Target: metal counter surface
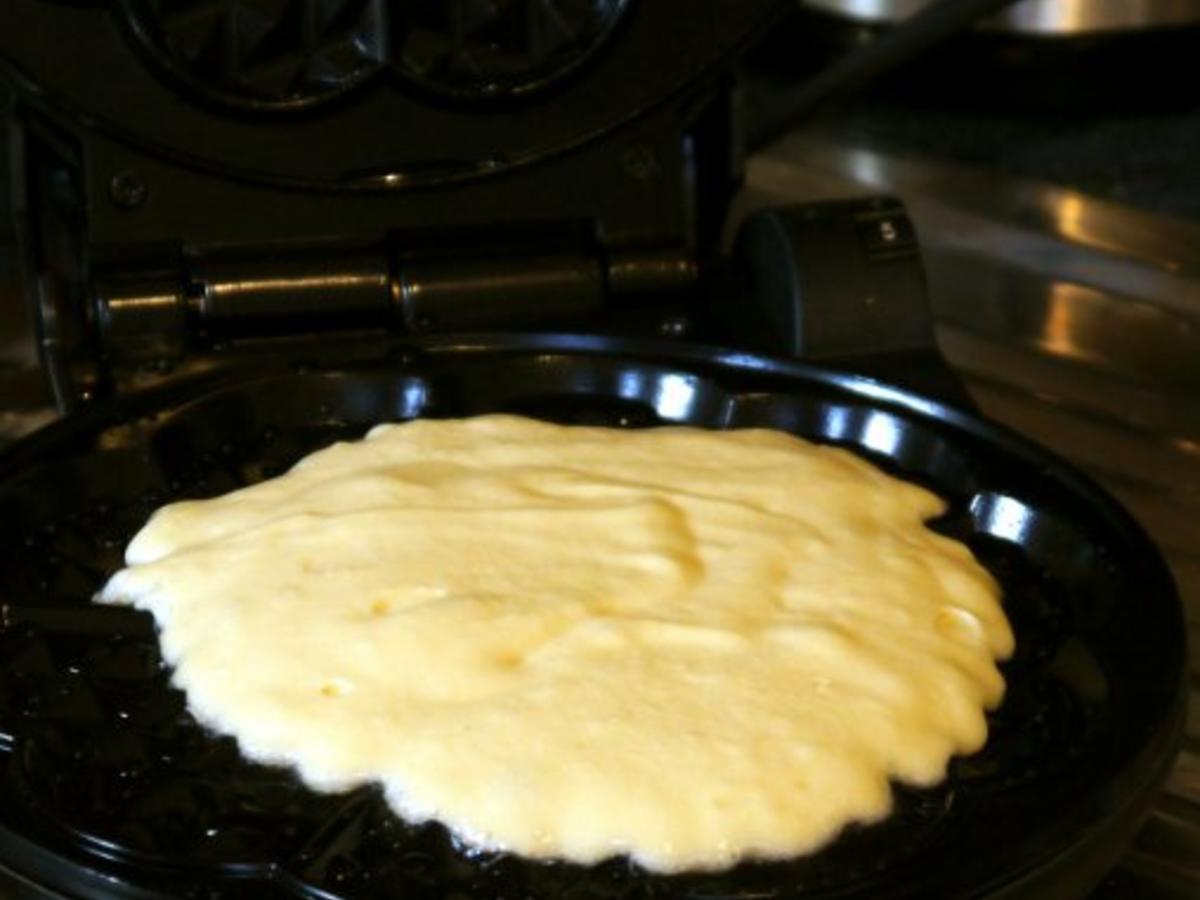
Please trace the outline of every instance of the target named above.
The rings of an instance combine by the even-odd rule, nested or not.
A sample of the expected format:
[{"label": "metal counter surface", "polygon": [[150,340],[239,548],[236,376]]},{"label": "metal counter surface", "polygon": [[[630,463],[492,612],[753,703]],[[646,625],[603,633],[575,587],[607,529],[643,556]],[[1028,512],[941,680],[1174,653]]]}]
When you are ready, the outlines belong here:
[{"label": "metal counter surface", "polygon": [[920,236],[941,348],[983,412],[1064,456],[1093,476],[1134,513],[1168,557],[1186,606],[1191,651],[1189,712],[1183,749],[1158,804],[1118,867],[1094,894],[1094,899],[1192,900],[1200,895],[1200,226],[1150,214],[1051,185],[999,176],[991,172],[897,157],[809,133],[788,136],[751,160],[744,206],[880,193],[895,194],[905,201]]}]

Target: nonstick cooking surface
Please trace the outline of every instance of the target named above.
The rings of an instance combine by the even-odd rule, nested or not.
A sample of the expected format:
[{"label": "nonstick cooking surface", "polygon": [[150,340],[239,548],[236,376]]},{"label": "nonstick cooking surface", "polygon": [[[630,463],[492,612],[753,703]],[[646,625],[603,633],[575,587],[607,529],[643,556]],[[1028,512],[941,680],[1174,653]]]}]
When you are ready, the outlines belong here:
[{"label": "nonstick cooking surface", "polygon": [[[1131,831],[1166,769],[1179,732],[1184,633],[1178,599],[1158,554],[1128,516],[1068,467],[999,428],[900,391],[795,364],[711,351],[578,340],[511,340],[398,347],[384,362],[264,367],[211,376],[93,407],[25,440],[0,457],[0,602],[0,860],[44,885],[86,896],[625,898],[998,896],[1084,889],[1107,852]],[[1002,584],[1018,650],[1003,669],[1009,687],[983,752],[953,761],[947,782],[929,791],[897,787],[895,813],[879,825],[853,828],[818,854],[786,862],[747,863],[727,872],[658,877],[620,859],[589,867],[464,851],[436,824],[410,825],[394,817],[374,787],[327,796],[307,790],[288,770],[245,762],[232,741],[197,726],[161,662],[151,619],[128,609],[89,606],[90,597],[121,564],[122,548],[155,508],[172,500],[216,495],[281,473],[300,457],[335,440],[357,438],[372,424],[421,416],[461,416],[495,411],[624,428],[679,423],[708,427],[771,427],[847,447],[941,494],[951,506],[933,527],[968,544]]]}]

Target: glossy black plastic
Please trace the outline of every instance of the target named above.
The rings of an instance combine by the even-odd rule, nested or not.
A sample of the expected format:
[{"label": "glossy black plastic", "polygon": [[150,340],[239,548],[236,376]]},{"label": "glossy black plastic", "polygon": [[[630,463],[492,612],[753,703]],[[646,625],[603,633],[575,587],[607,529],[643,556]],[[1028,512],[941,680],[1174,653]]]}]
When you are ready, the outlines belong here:
[{"label": "glossy black plastic", "polygon": [[[450,181],[478,180],[582,147],[711,80],[786,5],[779,0],[561,0],[533,3],[444,0],[423,3],[374,0],[242,0],[113,0],[83,3],[46,0],[6,0],[0,6],[0,76],[21,88],[23,96],[75,130],[80,124],[146,154],[145,176],[160,181],[154,159],[273,186],[400,191]],[[526,35],[540,41],[538,53],[511,34],[524,23],[534,27],[552,6],[567,35]],[[469,80],[455,66],[475,66],[481,79]],[[464,12],[463,22],[438,22],[457,9]],[[515,13],[521,6],[539,11],[525,22]]]},{"label": "glossy black plastic", "polygon": [[[372,357],[246,364],[84,410],[13,447],[0,458],[0,586],[6,619],[0,634],[0,861],[47,886],[89,897],[542,898],[762,897],[861,898],[1078,896],[1098,876],[1161,782],[1177,741],[1182,712],[1183,632],[1180,604],[1162,559],[1133,521],[1084,477],[1026,441],[970,415],[866,379],[734,352],[577,338],[511,338],[398,344]],[[391,814],[373,787],[335,796],[311,793],[288,771],[245,762],[231,739],[207,733],[192,720],[159,657],[151,622],[134,612],[88,606],[90,595],[120,563],[123,545],[153,509],[168,500],[212,495],[280,473],[309,451],[383,421],[507,411],[562,421],[630,428],[680,422],[711,428],[770,427],[845,446],[942,494],[949,508],[932,526],[967,543],[1001,582],[1017,638],[1017,654],[1003,666],[1009,688],[983,752],[953,761],[947,782],[929,791],[898,787],[895,813],[879,825],[852,828],[819,854],[785,862],[747,863],[727,872],[656,877],[619,858],[591,868],[464,851],[436,824],[408,825]]]},{"label": "glossy black plastic", "polygon": [[488,0],[442,0],[397,4],[371,0],[305,0],[295,3],[227,3],[217,0],[124,0],[122,8],[128,27],[169,78],[177,79],[182,90],[195,92],[206,101],[251,113],[297,112],[334,99],[388,70],[431,93],[463,101],[505,100],[552,87],[598,50],[620,18],[628,0],[539,0],[499,3]]}]

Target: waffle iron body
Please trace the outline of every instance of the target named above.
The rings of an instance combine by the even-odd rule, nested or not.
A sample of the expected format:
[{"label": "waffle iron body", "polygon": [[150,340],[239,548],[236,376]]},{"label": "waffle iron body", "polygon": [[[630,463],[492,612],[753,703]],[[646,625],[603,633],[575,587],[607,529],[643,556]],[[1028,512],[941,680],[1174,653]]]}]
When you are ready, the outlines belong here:
[{"label": "waffle iron body", "polygon": [[[1048,454],[969,413],[933,346],[912,225],[890,199],[763,211],[741,227],[732,264],[719,242],[739,168],[730,62],[775,12],[775,3],[620,2],[394,4],[11,1],[0,16],[22,285],[34,311],[43,362],[64,417],[0,455],[0,873],[15,896],[116,897],[1080,897],[1113,860],[1164,778],[1182,725],[1183,617],[1167,568],[1138,526],[1091,483]],[[773,427],[852,449],[946,497],[950,509],[933,527],[966,542],[1002,584],[1019,649],[1004,669],[1009,688],[982,753],[954,761],[945,784],[922,792],[898,786],[895,814],[808,857],[706,874],[656,877],[619,858],[591,868],[469,851],[436,824],[398,821],[372,786],[338,796],[311,793],[288,771],[245,762],[232,739],[205,732],[192,719],[159,656],[152,623],[138,613],[88,604],[149,512],[167,501],[218,494],[280,473],[302,455],[382,421],[494,411],[613,426]]]}]

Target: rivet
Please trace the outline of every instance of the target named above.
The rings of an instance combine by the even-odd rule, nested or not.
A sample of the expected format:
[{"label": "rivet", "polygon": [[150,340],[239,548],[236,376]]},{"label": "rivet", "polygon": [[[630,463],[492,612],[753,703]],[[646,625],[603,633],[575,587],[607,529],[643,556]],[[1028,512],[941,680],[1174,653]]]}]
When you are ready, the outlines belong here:
[{"label": "rivet", "polygon": [[149,189],[145,181],[135,172],[127,170],[114,175],[111,179],[109,185],[109,192],[111,200],[116,206],[126,209],[133,209],[145,203],[149,195]]}]

